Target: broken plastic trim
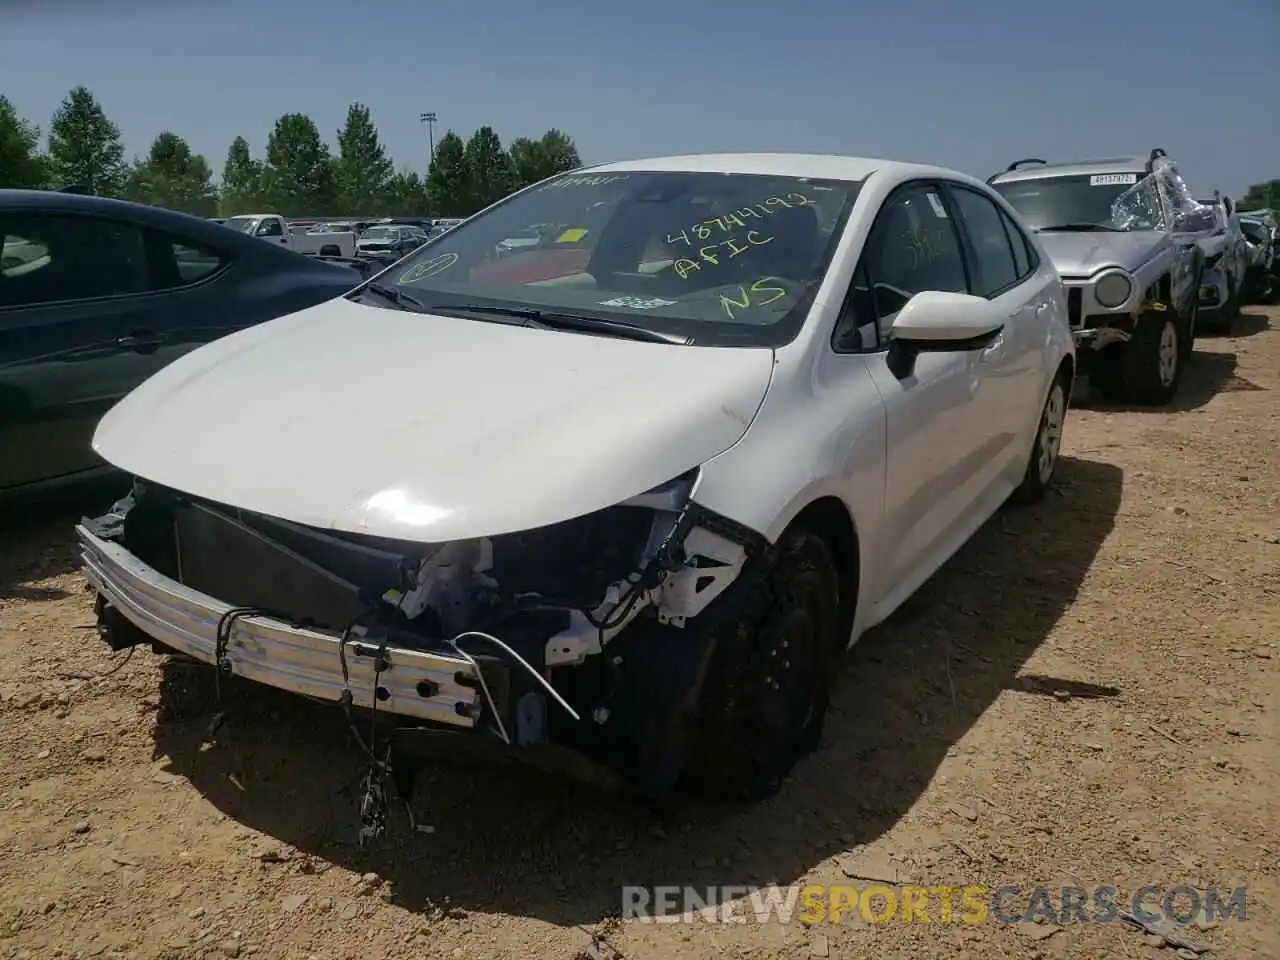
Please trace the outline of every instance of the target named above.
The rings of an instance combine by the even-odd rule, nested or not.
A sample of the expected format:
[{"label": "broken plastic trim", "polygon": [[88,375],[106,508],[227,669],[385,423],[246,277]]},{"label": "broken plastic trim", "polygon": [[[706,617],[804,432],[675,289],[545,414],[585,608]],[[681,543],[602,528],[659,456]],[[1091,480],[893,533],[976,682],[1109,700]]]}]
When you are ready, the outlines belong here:
[{"label": "broken plastic trim", "polygon": [[687,620],[700,614],[738,577],[747,561],[763,554],[770,545],[763,535],[686,499],[679,512],[657,511],[643,567],[629,576],[628,580],[610,585],[603,602],[592,612],[570,610],[570,626],[547,641],[544,656],[547,667],[580,665],[589,657],[598,654],[644,610],[653,606],[660,624],[683,629]]}]

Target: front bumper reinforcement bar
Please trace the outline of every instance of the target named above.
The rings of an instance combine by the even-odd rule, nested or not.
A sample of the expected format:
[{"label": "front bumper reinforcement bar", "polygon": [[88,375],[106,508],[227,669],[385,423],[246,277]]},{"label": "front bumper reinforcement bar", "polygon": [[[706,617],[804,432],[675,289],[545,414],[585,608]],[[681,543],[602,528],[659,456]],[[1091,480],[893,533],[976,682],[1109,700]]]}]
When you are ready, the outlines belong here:
[{"label": "front bumper reinforcement bar", "polygon": [[[76,527],[85,577],[101,596],[142,632],[163,645],[212,666],[215,662],[217,622],[233,606],[194,590],[154,570],[117,543],[101,539],[83,525]],[[374,708],[375,682],[381,692],[375,708],[379,711],[458,727],[475,728],[482,702],[474,665],[459,657],[390,645],[385,649],[389,667],[376,676],[371,644],[354,637],[345,643],[352,704],[367,709]],[[336,704],[345,689],[339,655],[340,635],[252,614],[233,620],[225,652],[235,675],[279,689]]]}]

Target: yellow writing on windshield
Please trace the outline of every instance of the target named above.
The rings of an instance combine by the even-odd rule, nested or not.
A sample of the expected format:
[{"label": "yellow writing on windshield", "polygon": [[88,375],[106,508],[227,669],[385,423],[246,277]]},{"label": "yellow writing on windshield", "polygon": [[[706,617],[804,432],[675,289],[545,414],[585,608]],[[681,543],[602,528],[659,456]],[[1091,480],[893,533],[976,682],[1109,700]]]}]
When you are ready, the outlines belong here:
[{"label": "yellow writing on windshield", "polygon": [[760,203],[744,207],[695,224],[687,229],[665,235],[667,244],[683,243],[692,247],[696,241],[706,241],[719,234],[728,233],[746,228],[748,218],[762,219],[775,215],[778,210],[807,206],[817,206],[812,199],[799,192],[790,192],[783,196],[771,196]]},{"label": "yellow writing on windshield", "polygon": [[555,243],[576,243],[581,241],[586,235],[588,231],[584,228],[574,228],[566,230],[557,237]]},{"label": "yellow writing on windshield", "polygon": [[437,275],[457,263],[459,255],[455,253],[446,253],[421,263],[410,266],[397,280],[397,284],[410,284]]},{"label": "yellow writing on windshield", "polygon": [[748,286],[738,286],[737,296],[720,295],[720,304],[726,315],[731,320],[737,319],[733,309],[744,310],[767,306],[786,296],[787,292],[784,287],[780,286],[777,278],[769,277],[762,277]]},{"label": "yellow writing on windshield", "polygon": [[[697,258],[678,258],[674,260],[673,269],[682,280],[703,269],[703,264],[718,265],[723,261],[732,260],[754,246],[760,246],[773,242],[774,237],[765,237],[755,230],[749,230],[743,235],[700,246],[697,251]],[[727,251],[727,255],[721,251]]]}]

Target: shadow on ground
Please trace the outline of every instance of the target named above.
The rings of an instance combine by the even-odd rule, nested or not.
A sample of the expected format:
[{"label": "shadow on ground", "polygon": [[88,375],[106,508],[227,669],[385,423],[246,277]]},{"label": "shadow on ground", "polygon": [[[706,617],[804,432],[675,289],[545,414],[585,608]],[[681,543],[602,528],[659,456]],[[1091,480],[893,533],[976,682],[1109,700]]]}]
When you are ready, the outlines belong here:
[{"label": "shadow on ground", "polygon": [[1238,317],[1232,322],[1229,334],[1206,334],[1207,336],[1225,339],[1250,337],[1264,332],[1270,328],[1270,318],[1266,313],[1260,312],[1261,306],[1255,307],[1244,307]]},{"label": "shadow on ground", "polygon": [[1106,402],[1087,387],[1079,393],[1079,404],[1073,393],[1072,405],[1100,411],[1148,413],[1162,414],[1193,411],[1206,405],[1218,394],[1237,391],[1257,391],[1266,389],[1237,374],[1238,361],[1235,353],[1196,351],[1184,370],[1183,378],[1176,396],[1171,402],[1162,406],[1136,406]]},{"label": "shadow on ground", "polygon": [[360,757],[347,742],[338,709],[238,685],[216,748],[201,751],[201,739],[214,707],[205,668],[168,665],[155,751],[225,814],[300,851],[360,872],[374,870],[388,880],[394,901],[412,910],[447,908],[531,916],[556,924],[590,923],[620,910],[619,885],[785,883],[852,845],[873,841],[896,823],[920,796],[946,754],[1004,690],[1040,696],[1073,689],[1076,696],[1115,696],[1116,689],[1061,678],[1020,676],[1021,669],[1070,605],[1113,522],[1121,499],[1122,473],[1116,466],[1064,457],[1055,494],[1037,508],[1003,510],[888,622],[867,635],[847,657],[821,749],[797,769],[779,796],[768,803],[740,811],[693,809],[664,827],[627,799],[528,771],[463,763],[432,767],[418,781],[417,817],[436,829],[433,836],[413,836],[398,816],[398,838],[379,852],[364,852],[351,843]]},{"label": "shadow on ground", "polygon": [[62,489],[18,502],[0,502],[0,600],[49,600],[64,597],[66,591],[37,585],[40,581],[79,569],[79,558],[75,546],[74,526],[85,514],[94,515],[101,513],[128,488],[128,481],[115,478]]}]

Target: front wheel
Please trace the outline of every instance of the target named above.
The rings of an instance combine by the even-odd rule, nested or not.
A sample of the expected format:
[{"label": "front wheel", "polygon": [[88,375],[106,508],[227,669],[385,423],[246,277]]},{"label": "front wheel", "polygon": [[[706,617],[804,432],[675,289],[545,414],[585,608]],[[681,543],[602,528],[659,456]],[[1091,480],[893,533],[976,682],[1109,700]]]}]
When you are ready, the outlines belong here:
[{"label": "front wheel", "polygon": [[1176,313],[1168,310],[1160,311],[1146,311],[1139,319],[1131,339],[1121,347],[1121,391],[1124,400],[1141,405],[1163,405],[1172,400],[1180,386],[1186,355],[1181,345],[1185,333]]},{"label": "front wheel", "polygon": [[832,669],[840,649],[838,577],[829,549],[817,535],[800,527],[785,532],[771,558],[744,572],[730,589],[743,588],[732,597],[726,591],[727,613],[707,628],[715,632],[715,645],[701,697],[694,755],[687,771],[691,787],[706,797],[727,802],[757,802],[774,794],[798,761],[819,742],[828,702]]}]

